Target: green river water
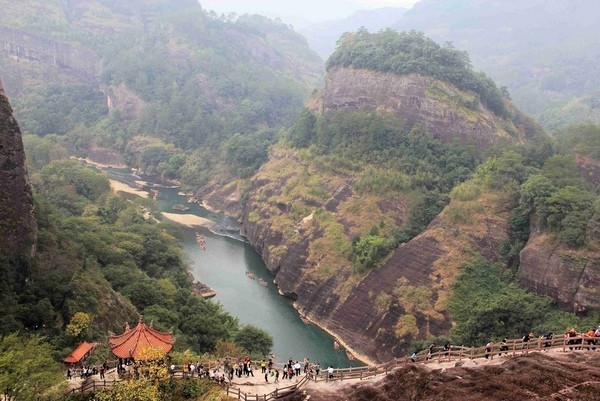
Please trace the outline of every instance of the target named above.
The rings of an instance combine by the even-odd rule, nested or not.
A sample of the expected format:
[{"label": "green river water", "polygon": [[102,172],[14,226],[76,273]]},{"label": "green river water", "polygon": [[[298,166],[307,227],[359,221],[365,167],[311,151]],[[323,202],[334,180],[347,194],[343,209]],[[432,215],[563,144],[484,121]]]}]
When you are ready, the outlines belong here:
[{"label": "green river water", "polygon": [[[304,323],[293,306],[292,300],[279,294],[273,280],[273,276],[268,270],[258,254],[239,233],[239,226],[235,220],[209,211],[196,204],[188,204],[185,197],[178,195],[179,190],[175,188],[159,188],[157,202],[163,211],[178,213],[172,209],[173,204],[181,203],[191,208],[182,214],[194,214],[217,222],[217,228],[212,232],[205,228],[191,229],[182,226],[184,237],[183,246],[194,278],[208,285],[218,293],[212,300],[221,303],[226,310],[245,324],[252,324],[262,328],[270,333],[274,340],[273,352],[277,361],[283,361],[288,359],[301,360],[306,356],[324,366],[345,367],[362,365],[359,361],[349,361],[344,350],[334,350],[332,337],[316,326]],[[111,169],[108,174],[114,179],[131,184],[135,177],[128,173]],[[206,251],[202,250],[197,246],[195,232],[201,232],[206,238]],[[269,283],[265,288],[257,282],[260,277]],[[256,276],[255,280],[250,279],[245,275],[246,270]]]}]

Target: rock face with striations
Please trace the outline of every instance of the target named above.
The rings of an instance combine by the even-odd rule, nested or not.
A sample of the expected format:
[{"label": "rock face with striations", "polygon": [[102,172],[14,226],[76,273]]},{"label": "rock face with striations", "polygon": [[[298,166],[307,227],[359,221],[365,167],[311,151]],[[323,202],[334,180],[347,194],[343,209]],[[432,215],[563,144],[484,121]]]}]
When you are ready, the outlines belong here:
[{"label": "rock face with striations", "polygon": [[523,286],[540,295],[547,295],[556,300],[562,309],[583,315],[589,311],[600,310],[600,304],[598,300],[600,296],[600,252],[584,249],[570,249],[563,245],[557,245],[547,233],[533,231],[525,247],[520,254],[519,280]]},{"label": "rock face with striations", "polygon": [[34,212],[33,198],[26,171],[25,156],[20,128],[12,114],[12,110],[0,82],[0,256],[13,258],[23,253],[32,255],[35,246],[37,229]]},{"label": "rock face with striations", "polygon": [[[450,289],[466,260],[478,253],[491,260],[499,260],[498,245],[507,239],[509,213],[501,207],[505,202],[502,194],[488,193],[483,197],[466,202],[454,201],[447,207],[471,210],[470,224],[458,224],[444,211],[418,236],[397,248],[380,268],[360,273],[355,272],[350,263],[342,258],[332,258],[333,248],[355,237],[357,226],[365,221],[397,218],[400,224],[406,219],[407,205],[403,197],[375,198],[375,194],[364,198],[355,189],[351,178],[321,171],[318,176],[324,196],[308,198],[309,208],[303,208],[289,198],[295,183],[316,178],[313,172],[316,168],[296,151],[276,148],[271,153],[269,163],[263,166],[253,180],[242,215],[242,232],[261,256],[272,273],[281,292],[295,299],[295,307],[309,319],[334,335],[343,345],[364,361],[383,361],[406,355],[409,338],[423,339],[447,334],[453,323],[446,309]],[[326,228],[339,227],[333,236]]]},{"label": "rock face with striations", "polygon": [[515,127],[500,118],[483,106],[476,95],[459,90],[452,85],[429,77],[416,74],[400,75],[360,69],[335,67],[328,70],[323,98],[322,111],[326,113],[338,110],[354,111],[373,110],[394,112],[411,124],[418,122],[424,125],[430,135],[448,144],[458,140],[464,146],[476,146],[480,151],[499,143],[523,143],[527,134],[523,127]]}]

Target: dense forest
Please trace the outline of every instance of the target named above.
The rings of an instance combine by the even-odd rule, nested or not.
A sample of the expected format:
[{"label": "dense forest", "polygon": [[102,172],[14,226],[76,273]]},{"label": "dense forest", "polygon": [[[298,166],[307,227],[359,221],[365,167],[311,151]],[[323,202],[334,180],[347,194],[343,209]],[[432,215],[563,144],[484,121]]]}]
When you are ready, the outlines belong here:
[{"label": "dense forest", "polygon": [[[79,156],[94,155],[97,149],[108,149],[124,157],[123,162],[150,174],[158,174],[167,179],[181,179],[188,189],[194,189],[214,179],[223,181],[233,177],[248,177],[266,160],[268,147],[275,141],[281,128],[292,123],[302,106],[304,98],[321,77],[322,61],[308,46],[305,39],[285,25],[260,16],[219,15],[207,12],[194,2],[161,2],[150,4],[142,16],[132,11],[140,6],[103,1],[96,5],[104,11],[99,14],[89,7],[79,4],[71,9],[54,3],[44,6],[50,9],[46,15],[27,19],[27,9],[18,4],[7,4],[8,11],[16,19],[4,22],[9,28],[31,33],[40,32],[58,42],[87,48],[95,58],[97,78],[78,80],[74,76],[64,79],[51,67],[47,82],[37,82],[38,74],[26,70],[24,80],[28,85],[17,91],[14,100],[15,112],[25,132],[41,136],[57,134],[69,145],[69,151]],[[3,61],[10,68],[20,68],[9,59]],[[12,78],[3,79],[10,93]],[[99,18],[90,25],[90,18]]]}]

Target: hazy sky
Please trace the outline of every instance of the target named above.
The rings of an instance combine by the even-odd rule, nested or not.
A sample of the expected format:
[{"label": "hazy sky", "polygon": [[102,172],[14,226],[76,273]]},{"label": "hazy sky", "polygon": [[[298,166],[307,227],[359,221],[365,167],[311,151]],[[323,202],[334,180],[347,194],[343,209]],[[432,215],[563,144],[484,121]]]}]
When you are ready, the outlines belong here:
[{"label": "hazy sky", "polygon": [[260,14],[272,17],[279,17],[285,22],[297,26],[310,23],[343,18],[360,9],[393,6],[409,8],[419,0],[199,0],[205,10],[214,10],[219,13],[235,12],[239,14],[247,13]]}]

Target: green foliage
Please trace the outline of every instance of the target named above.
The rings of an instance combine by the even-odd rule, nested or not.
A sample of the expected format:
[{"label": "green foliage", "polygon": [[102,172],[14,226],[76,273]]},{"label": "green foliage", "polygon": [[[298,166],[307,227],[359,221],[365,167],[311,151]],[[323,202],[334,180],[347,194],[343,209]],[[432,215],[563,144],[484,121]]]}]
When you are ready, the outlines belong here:
[{"label": "green foliage", "polygon": [[483,102],[495,113],[499,115],[505,115],[507,111],[502,98],[502,93],[491,79],[481,72],[474,72],[466,52],[456,50],[449,44],[442,46],[429,39],[422,33],[413,31],[399,33],[391,29],[387,29],[375,34],[371,34],[364,29],[354,33],[346,33],[339,39],[336,50],[327,61],[327,69],[337,66],[362,68],[399,74],[417,73],[434,77],[438,79],[450,82],[464,90],[470,90],[478,94]]},{"label": "green foliage", "polygon": [[[317,149],[320,154],[318,160],[323,160],[319,168],[323,170],[349,169],[361,170],[354,183],[355,190],[361,195],[372,194],[392,196],[403,194],[410,200],[408,220],[400,227],[387,227],[380,233],[354,238],[352,245],[351,256],[356,272],[379,266],[386,256],[401,243],[409,240],[420,232],[443,208],[450,201],[446,193],[469,176],[476,163],[475,159],[459,146],[445,144],[430,137],[422,126],[407,127],[395,115],[370,112],[351,112],[340,111],[316,117],[305,109],[297,124],[289,133],[289,140],[292,145]],[[305,129],[307,125],[311,132],[307,134]],[[251,212],[252,221],[256,218]]]},{"label": "green foliage", "polygon": [[0,388],[6,401],[30,401],[37,400],[63,380],[61,367],[52,356],[52,347],[43,338],[38,336],[24,337],[17,334],[11,334],[0,338]]},{"label": "green foliage", "polygon": [[193,399],[200,396],[204,393],[204,391],[203,387],[199,385],[197,381],[191,380],[189,380],[184,382],[183,386],[182,395],[187,399]]},{"label": "green foliage", "polygon": [[550,298],[540,298],[522,289],[512,282],[509,273],[500,266],[489,262],[483,258],[479,257],[465,265],[454,286],[448,309],[457,324],[451,331],[454,342],[472,345],[482,344],[492,338],[496,339],[504,337],[515,338],[520,337],[531,330],[535,325],[541,323],[544,317],[550,310],[551,302]]},{"label": "green foliage", "polygon": [[362,238],[358,237],[354,239],[352,249],[354,261],[354,266],[356,271],[362,271],[377,266],[382,259],[392,250],[395,243],[384,238],[378,235],[369,235]]},{"label": "green foliage", "polygon": [[448,309],[457,324],[451,331],[453,342],[476,346],[491,340],[498,340],[504,337],[519,338],[532,330],[547,332],[562,333],[566,328],[571,326],[589,329],[597,317],[580,318],[571,313],[555,311],[550,297],[540,297],[521,288],[516,284],[510,271],[480,256],[465,264],[462,271],[453,287]]},{"label": "green foliage", "polygon": [[476,199],[480,196],[481,192],[481,187],[476,180],[470,180],[460,184],[453,188],[450,194],[451,198],[461,201],[470,201]]},{"label": "green foliage", "polygon": [[273,345],[273,339],[271,335],[265,331],[252,325],[244,325],[234,337],[234,342],[250,354],[257,353],[264,356],[269,354]]},{"label": "green foliage", "polygon": [[596,160],[600,160],[600,125],[586,124],[588,125],[576,125],[560,131],[555,134],[558,143],[558,147],[564,154],[572,154],[574,151],[591,157]]},{"label": "green foliage", "polygon": [[31,92],[20,101],[17,116],[24,131],[40,136],[45,136],[49,134],[65,134],[80,124],[93,125],[101,118],[108,113],[105,96],[98,88],[82,85],[58,85],[54,84]]}]

